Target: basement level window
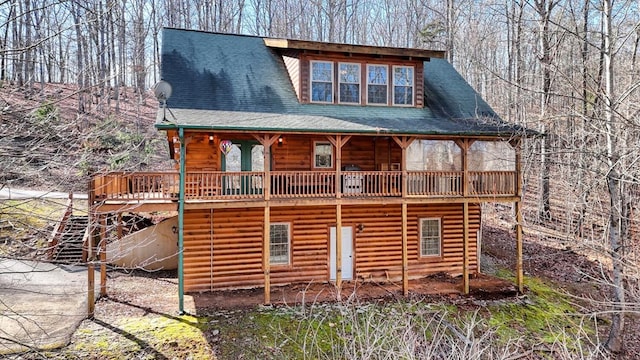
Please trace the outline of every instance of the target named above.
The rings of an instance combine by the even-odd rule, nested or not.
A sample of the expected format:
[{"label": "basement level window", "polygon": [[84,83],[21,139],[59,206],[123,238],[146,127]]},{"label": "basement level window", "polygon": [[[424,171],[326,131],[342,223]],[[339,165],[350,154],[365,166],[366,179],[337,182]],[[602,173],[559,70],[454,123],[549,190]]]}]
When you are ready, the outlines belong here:
[{"label": "basement level window", "polygon": [[438,218],[424,218],[419,220],[420,228],[420,257],[437,257],[441,256],[441,220]]},{"label": "basement level window", "polygon": [[270,265],[288,265],[290,262],[290,223],[274,223],[270,225]]}]

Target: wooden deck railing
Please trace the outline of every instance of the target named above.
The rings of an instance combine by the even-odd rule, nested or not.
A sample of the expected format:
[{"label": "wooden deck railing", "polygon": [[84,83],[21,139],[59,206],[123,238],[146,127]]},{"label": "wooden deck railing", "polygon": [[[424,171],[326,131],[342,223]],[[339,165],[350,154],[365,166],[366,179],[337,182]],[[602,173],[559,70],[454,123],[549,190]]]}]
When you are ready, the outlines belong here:
[{"label": "wooden deck railing", "polygon": [[517,179],[516,172],[510,171],[488,171],[486,172],[469,172],[469,193],[472,195],[482,196],[505,195],[516,195],[516,185]]},{"label": "wooden deck railing", "polygon": [[[341,171],[340,189],[336,189],[336,171],[272,171],[270,175],[270,194],[272,198],[310,198],[335,197],[340,190],[343,197],[401,197],[403,193],[402,188],[404,184],[401,171]],[[97,201],[109,200],[132,201],[177,201],[179,193],[179,172],[137,172],[131,173],[115,172],[96,176],[91,180],[92,196]],[[264,195],[265,172],[207,172],[186,172],[184,199],[191,201],[262,199]],[[414,197],[440,197],[463,196],[464,173],[459,171],[408,171],[406,181],[407,195]],[[512,171],[468,172],[468,196],[507,196],[516,194],[516,173]]]}]

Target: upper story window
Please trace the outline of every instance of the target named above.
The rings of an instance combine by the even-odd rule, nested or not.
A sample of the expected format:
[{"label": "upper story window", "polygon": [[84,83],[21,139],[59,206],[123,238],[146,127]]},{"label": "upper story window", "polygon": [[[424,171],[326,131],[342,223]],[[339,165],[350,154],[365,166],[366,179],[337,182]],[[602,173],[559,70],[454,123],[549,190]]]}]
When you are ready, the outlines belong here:
[{"label": "upper story window", "polygon": [[356,104],[360,103],[360,96],[361,68],[360,64],[356,63],[339,63],[338,75],[339,85],[339,103],[349,103]]},{"label": "upper story window", "polygon": [[367,65],[367,103],[371,104],[388,105],[388,65],[371,65]]},{"label": "upper story window", "polygon": [[311,102],[332,103],[333,101],[333,62],[323,61],[311,61]]},{"label": "upper story window", "polygon": [[416,94],[422,94],[422,85],[416,82],[416,77],[423,75],[420,62],[409,62],[389,61],[389,64],[382,63],[380,59],[347,59],[350,61],[330,61],[309,59],[308,77],[301,82],[309,84],[301,97],[302,101],[314,103],[337,104],[397,106],[408,107],[422,107],[423,103],[422,99],[417,99]]},{"label": "upper story window", "polygon": [[404,105],[411,106],[413,105],[414,87],[414,66],[393,66],[393,105]]}]

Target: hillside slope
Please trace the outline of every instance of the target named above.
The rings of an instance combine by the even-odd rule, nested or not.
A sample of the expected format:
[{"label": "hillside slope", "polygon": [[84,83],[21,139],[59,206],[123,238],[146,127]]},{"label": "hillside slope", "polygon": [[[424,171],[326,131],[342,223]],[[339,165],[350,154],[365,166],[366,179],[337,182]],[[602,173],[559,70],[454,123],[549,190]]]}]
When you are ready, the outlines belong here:
[{"label": "hillside slope", "polygon": [[131,90],[126,89],[121,93],[119,105],[115,98],[104,99],[93,94],[81,93],[85,97],[92,96],[91,100],[85,103],[84,112],[78,112],[78,92],[73,84],[46,84],[44,88],[36,87],[36,91],[30,93],[26,89],[3,83],[0,87],[0,166],[3,170],[0,174],[0,186],[37,188],[54,191],[85,191],[90,174],[102,171],[127,170],[145,170],[168,169],[171,165],[167,155],[168,150],[164,136],[152,127],[158,105],[152,94],[148,93],[142,98],[135,96]]}]

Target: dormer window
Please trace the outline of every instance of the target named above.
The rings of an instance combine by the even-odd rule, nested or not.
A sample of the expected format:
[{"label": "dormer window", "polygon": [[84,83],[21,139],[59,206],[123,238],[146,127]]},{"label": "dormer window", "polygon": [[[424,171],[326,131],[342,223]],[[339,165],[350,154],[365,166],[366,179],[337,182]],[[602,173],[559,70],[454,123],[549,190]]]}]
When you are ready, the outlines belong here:
[{"label": "dormer window", "polygon": [[328,103],[333,103],[333,62],[323,61],[311,61],[311,102]]},{"label": "dormer window", "polygon": [[339,102],[341,103],[360,104],[360,85],[361,77],[360,64],[356,63],[339,63],[338,75],[339,85]]},{"label": "dormer window", "polygon": [[388,65],[377,65],[371,64],[367,66],[367,104],[384,105],[388,104]]},{"label": "dormer window", "polygon": [[393,105],[413,106],[414,86],[414,68],[411,66],[393,66]]},{"label": "dormer window", "polygon": [[302,61],[300,83],[300,100],[304,103],[358,105],[394,106],[401,107],[423,107],[423,85],[415,79],[421,79],[423,75],[422,63],[418,61],[393,59],[386,62],[382,59],[354,58],[344,56],[332,61],[315,54],[313,58]]}]

